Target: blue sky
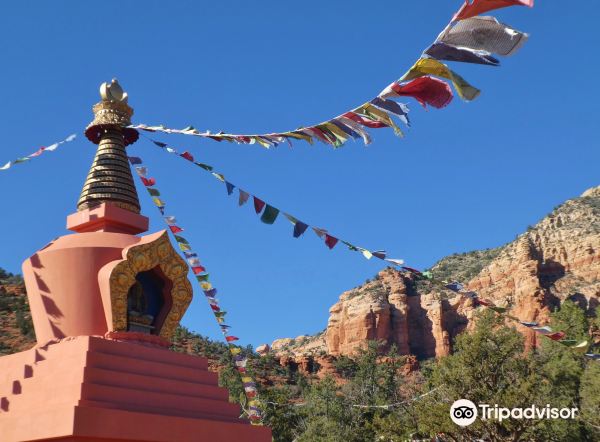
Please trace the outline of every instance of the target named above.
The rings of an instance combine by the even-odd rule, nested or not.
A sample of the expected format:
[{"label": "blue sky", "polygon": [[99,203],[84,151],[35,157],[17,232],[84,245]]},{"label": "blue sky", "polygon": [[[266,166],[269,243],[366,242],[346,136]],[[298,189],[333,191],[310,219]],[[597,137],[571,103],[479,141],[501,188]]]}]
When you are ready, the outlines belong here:
[{"label": "blue sky", "polygon": [[[84,129],[92,118],[91,107],[98,100],[98,85],[116,76],[129,94],[135,122],[243,133],[282,131],[321,122],[368,100],[407,70],[445,25],[460,1],[405,2],[306,1],[300,6],[271,0],[259,2],[230,1],[210,2],[103,2],[101,7],[78,1],[6,3],[0,21],[2,102],[0,106],[1,164]],[[523,49],[499,68],[452,63],[454,69],[484,92],[478,100],[467,104],[456,98],[447,109],[425,111],[408,99],[413,125],[405,139],[397,139],[390,130],[373,130],[374,143],[368,147],[352,142],[335,151],[327,146],[302,144],[270,150],[173,135],[156,136],[214,166],[233,182],[305,221],[372,250],[380,248],[416,267],[426,267],[447,254],[502,245],[564,201],[599,183],[597,127],[598,34],[591,31],[600,12],[599,2],[580,2],[568,9],[565,2],[539,1],[534,9],[516,7],[498,11],[495,16],[532,36]],[[235,197],[227,197],[224,186],[184,161],[161,152],[144,140],[130,149],[146,161],[168,205],[167,212],[176,215],[213,279],[233,330],[243,344],[258,344],[278,338],[318,332],[325,327],[329,309],[340,293],[364,282],[384,267],[381,261],[368,261],[340,246],[330,251],[309,231],[302,239],[292,239],[290,224],[282,217],[272,227],[262,224],[249,205],[238,209]],[[95,149],[82,135],[78,140],[33,161],[0,174],[4,213],[0,221],[0,266],[19,273],[21,262],[53,238],[66,233],[65,216],[73,211]],[[221,335],[198,288],[183,324],[215,339]],[[157,212],[139,188],[144,213],[152,219],[152,231],[164,228]]]}]

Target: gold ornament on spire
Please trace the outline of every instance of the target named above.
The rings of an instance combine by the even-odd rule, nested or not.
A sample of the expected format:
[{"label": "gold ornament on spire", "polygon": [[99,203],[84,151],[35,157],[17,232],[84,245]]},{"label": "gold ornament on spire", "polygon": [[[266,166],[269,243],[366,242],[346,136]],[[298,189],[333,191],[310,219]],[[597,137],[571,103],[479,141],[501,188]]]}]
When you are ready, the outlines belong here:
[{"label": "gold ornament on spire", "polygon": [[94,119],[87,128],[85,132],[86,137],[93,143],[98,145],[97,151],[77,205],[78,211],[95,207],[103,203],[114,205],[136,213],[140,213],[140,205],[130,168],[125,147],[137,141],[139,135],[137,131],[128,127],[131,123],[131,117],[134,111],[128,104],[128,96],[115,78],[109,83],[103,83],[100,87],[101,101],[93,106]]}]

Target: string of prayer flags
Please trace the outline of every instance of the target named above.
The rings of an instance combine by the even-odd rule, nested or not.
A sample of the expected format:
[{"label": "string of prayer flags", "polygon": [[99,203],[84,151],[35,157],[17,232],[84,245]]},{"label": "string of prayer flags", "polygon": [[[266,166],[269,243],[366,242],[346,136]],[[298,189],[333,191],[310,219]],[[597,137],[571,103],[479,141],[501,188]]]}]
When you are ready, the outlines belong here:
[{"label": "string of prayer flags", "polygon": [[[289,213],[283,212],[284,216],[293,224],[293,237],[298,239],[310,227],[329,249],[333,249],[340,241],[348,246],[349,250],[361,252],[365,258],[369,259],[375,257],[396,266],[400,266],[405,262],[401,259],[387,258],[386,252],[382,250],[371,251],[354,245],[349,242],[342,240],[332,235],[325,229],[320,228],[308,225]],[[227,180],[223,174],[214,172],[209,172],[214,177],[226,185],[228,195],[233,194],[233,189],[237,188],[239,193],[238,205],[243,206],[251,196],[253,200],[254,211],[257,215],[261,215],[260,220],[266,224],[274,224],[280,213],[283,213],[277,207],[246,191]],[[187,156],[178,153],[177,149],[160,142],[149,139],[156,145],[166,152],[180,157],[190,162],[195,163],[195,161]],[[180,244],[180,248],[188,246],[185,244]],[[175,220],[169,220],[166,222],[171,222]]]},{"label": "string of prayer flags", "polygon": [[8,170],[15,165],[27,162],[34,158],[38,157],[45,152],[50,152],[54,151],[61,145],[72,141],[76,138],[76,134],[71,134],[63,140],[52,144],[48,146],[43,146],[39,148],[33,153],[27,156],[15,159],[15,160],[7,162],[7,163],[0,167],[0,171]]},{"label": "string of prayer flags", "polygon": [[[367,129],[392,128],[397,136],[403,136],[403,132],[391,117],[397,118],[408,126],[408,106],[385,99],[391,97],[412,96],[422,104],[440,108],[447,106],[452,98],[452,91],[444,81],[434,79],[428,76],[440,77],[452,82],[462,100],[471,101],[478,97],[481,92],[439,60],[452,61],[498,66],[500,62],[493,54],[506,56],[514,54],[527,40],[527,34],[515,30],[491,17],[478,15],[492,10],[517,5],[533,7],[534,0],[465,0],[458,12],[454,15],[450,22],[405,75],[387,88],[377,97],[336,117],[313,126],[299,128],[292,131],[246,135],[221,132],[213,133],[209,131],[202,132],[191,126],[181,129],[171,129],[162,125],[152,126],[143,124],[131,125],[130,128],[151,132],[188,135],[241,144],[257,144],[268,149],[285,142],[292,146],[292,140],[302,140],[312,144],[317,140],[338,149],[349,140],[362,139],[365,145],[371,144],[371,138]],[[169,149],[163,143],[155,142],[159,147]],[[197,163],[201,167],[208,167]]]},{"label": "string of prayer flags", "polygon": [[[582,351],[586,351],[589,346],[588,341],[573,342],[566,340],[563,332],[553,330],[548,326],[540,326],[535,322],[522,321],[508,313],[509,308],[495,305],[491,300],[479,297],[476,292],[467,290],[465,285],[457,281],[448,281],[438,280],[431,271],[422,271],[404,265],[404,260],[389,258],[384,250],[371,251],[355,245],[345,240],[340,239],[332,235],[325,229],[308,225],[289,213],[283,212],[284,216],[295,226],[293,234],[295,238],[299,237],[310,227],[329,249],[333,248],[340,242],[347,246],[350,251],[360,252],[367,260],[375,257],[390,263],[399,268],[400,271],[409,273],[419,279],[428,280],[433,284],[451,291],[471,300],[476,305],[483,306],[540,334],[567,347]],[[238,187],[240,198],[243,194],[246,202],[252,195],[256,214],[262,214],[261,220],[269,224],[273,223],[280,212],[280,210],[247,192],[242,190]],[[216,291],[208,282],[201,282],[201,286],[209,299],[209,303],[219,324],[224,322],[225,313],[221,309],[215,297]],[[164,147],[165,152],[177,155],[191,162],[193,161],[178,153],[176,149]],[[174,235],[179,245],[188,247],[189,243],[178,235]],[[165,220],[169,226],[177,226],[175,217],[167,216]],[[222,182],[228,183],[222,174],[212,172],[213,176]],[[187,258],[197,258],[196,253],[183,251]],[[189,263],[193,266],[200,263],[194,259]],[[238,354],[238,350],[233,349],[232,355]],[[229,327],[223,327],[222,330],[226,331]],[[163,143],[153,142],[158,146]],[[197,274],[198,281],[205,281],[199,278]]]},{"label": "string of prayer flags", "polygon": [[527,6],[531,8],[534,6],[534,0],[465,0],[464,4],[458,12],[454,15],[454,20],[461,20],[476,16],[492,10],[498,9],[511,6]]},{"label": "string of prayer flags", "polygon": [[[262,415],[256,385],[253,380],[247,373],[246,369],[247,357],[241,354],[241,349],[234,344],[239,338],[229,333],[231,326],[224,324],[226,312],[221,309],[220,301],[216,298],[217,290],[209,281],[209,274],[201,263],[197,253],[192,248],[188,240],[180,234],[185,230],[179,226],[175,217],[171,215],[164,215],[165,203],[152,196],[153,202],[159,209],[167,226],[172,233],[174,238],[182,252],[204,294],[208,304],[227,343],[231,354],[235,362],[235,367],[239,374],[244,385],[244,389],[248,402],[251,406],[246,411],[252,424],[262,425]],[[135,165],[135,170],[144,186],[150,195],[161,194],[155,186],[156,180],[148,177],[148,168],[144,166],[141,157],[129,157],[130,164]],[[164,143],[154,142],[172,154],[176,151],[170,148]],[[186,153],[179,155],[190,162],[194,162],[193,156]]]}]

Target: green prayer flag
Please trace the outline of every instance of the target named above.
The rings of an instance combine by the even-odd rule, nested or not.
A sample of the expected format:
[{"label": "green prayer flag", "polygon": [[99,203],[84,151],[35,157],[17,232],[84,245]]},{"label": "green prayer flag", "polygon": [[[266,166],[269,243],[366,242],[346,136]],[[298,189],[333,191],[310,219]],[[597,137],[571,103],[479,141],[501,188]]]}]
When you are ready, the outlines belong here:
[{"label": "green prayer flag", "polygon": [[188,244],[190,243],[184,238],[180,236],[176,235],[174,235],[175,240],[179,243]]},{"label": "green prayer flag", "polygon": [[195,162],[193,163],[200,167],[210,172],[213,170],[213,167],[209,165],[203,163]]},{"label": "green prayer flag", "polygon": [[261,217],[261,221],[264,223],[269,224],[273,224],[275,221],[279,213],[279,210],[267,204],[265,209]]},{"label": "green prayer flag", "polygon": [[160,192],[156,189],[152,188],[147,188],[148,193],[152,196],[158,197],[159,195],[160,197]]}]

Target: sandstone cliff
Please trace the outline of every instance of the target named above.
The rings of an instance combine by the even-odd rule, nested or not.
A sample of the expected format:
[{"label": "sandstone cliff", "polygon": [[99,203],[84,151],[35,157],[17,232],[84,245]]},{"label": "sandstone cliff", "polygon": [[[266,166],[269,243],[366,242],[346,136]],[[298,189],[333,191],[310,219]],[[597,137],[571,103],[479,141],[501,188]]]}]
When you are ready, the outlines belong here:
[{"label": "sandstone cliff", "polygon": [[[600,186],[587,191],[578,198],[567,201],[514,241],[499,248],[454,255],[441,260],[430,269],[437,277],[449,280],[459,280],[483,297],[491,299],[498,305],[511,307],[510,313],[526,321],[544,322],[552,309],[566,299],[572,299],[588,310],[595,310],[600,300]],[[351,355],[369,340],[381,340],[388,346],[395,345],[400,353],[425,358],[445,355],[451,352],[453,338],[471,324],[475,309],[471,300],[444,292],[423,281],[415,281],[413,277],[389,268],[380,272],[372,281],[342,294],[338,302],[331,307],[326,331],[314,336],[302,336],[295,339],[278,339],[272,343],[272,351],[281,358],[283,365],[298,364],[299,368],[310,365],[331,364],[327,360],[340,355]],[[522,326],[528,346],[536,345],[536,336]]]}]

